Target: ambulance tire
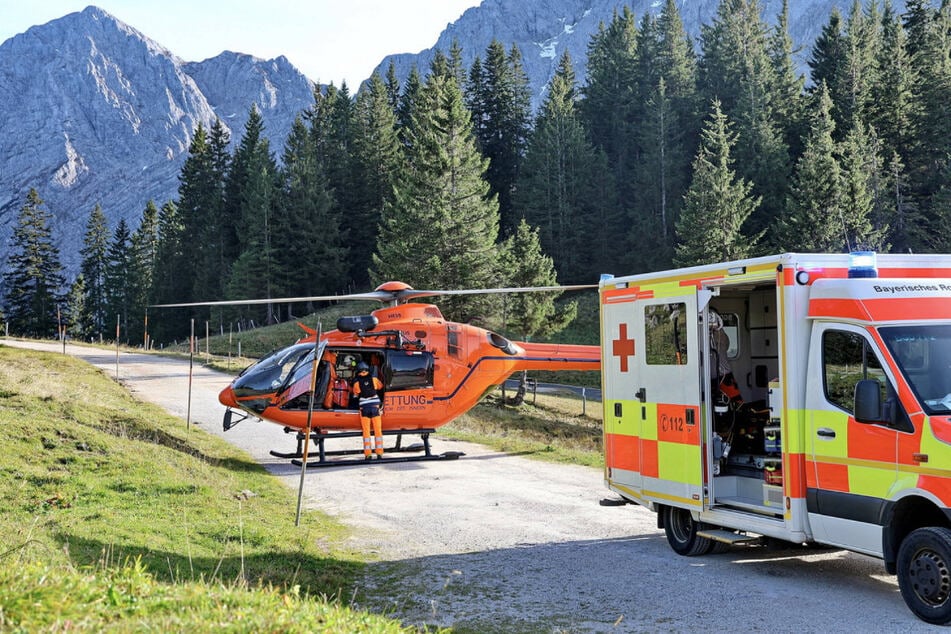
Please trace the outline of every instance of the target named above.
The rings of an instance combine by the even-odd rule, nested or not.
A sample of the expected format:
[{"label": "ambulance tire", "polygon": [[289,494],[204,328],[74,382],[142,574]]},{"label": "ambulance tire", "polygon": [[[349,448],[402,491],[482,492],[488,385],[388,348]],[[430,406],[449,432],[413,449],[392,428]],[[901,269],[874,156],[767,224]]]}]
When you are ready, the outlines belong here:
[{"label": "ambulance tire", "polygon": [[902,596],[910,610],[919,618],[929,623],[943,625],[951,624],[951,529],[943,527],[924,527],[911,532],[902,542],[898,552],[897,571],[899,586]]},{"label": "ambulance tire", "polygon": [[664,517],[664,527],[669,546],[677,553],[684,556],[697,556],[704,555],[710,552],[714,545],[714,541],[708,538],[698,536],[697,532],[701,529],[700,523],[694,520],[689,510],[668,506],[663,509]]}]

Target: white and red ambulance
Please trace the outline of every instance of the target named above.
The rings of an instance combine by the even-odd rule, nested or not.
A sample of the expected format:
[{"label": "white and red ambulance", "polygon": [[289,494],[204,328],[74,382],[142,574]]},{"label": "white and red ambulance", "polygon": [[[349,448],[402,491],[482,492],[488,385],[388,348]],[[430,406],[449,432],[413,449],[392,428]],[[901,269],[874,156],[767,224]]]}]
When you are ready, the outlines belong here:
[{"label": "white and red ambulance", "polygon": [[855,254],[787,254],[625,277],[604,277],[600,287],[606,485],[626,499],[654,510],[672,548],[682,555],[702,555],[721,545],[765,536],[791,542],[826,544],[878,557],[898,579],[902,596],[915,615],[930,623],[951,624],[951,255],[892,255],[863,252]]}]

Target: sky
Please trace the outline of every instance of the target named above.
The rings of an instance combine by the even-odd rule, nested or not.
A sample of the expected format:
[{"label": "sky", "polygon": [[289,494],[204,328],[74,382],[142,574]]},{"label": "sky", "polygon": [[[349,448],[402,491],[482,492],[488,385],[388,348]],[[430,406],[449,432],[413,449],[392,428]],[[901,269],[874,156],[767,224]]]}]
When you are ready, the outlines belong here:
[{"label": "sky", "polygon": [[398,53],[416,53],[433,45],[444,28],[482,0],[0,0],[0,43],[32,26],[45,23],[94,4],[165,47],[185,61],[201,61],[227,50],[269,59],[283,55],[308,78],[316,82],[341,84],[343,79],[352,88],[368,77],[386,55]]}]

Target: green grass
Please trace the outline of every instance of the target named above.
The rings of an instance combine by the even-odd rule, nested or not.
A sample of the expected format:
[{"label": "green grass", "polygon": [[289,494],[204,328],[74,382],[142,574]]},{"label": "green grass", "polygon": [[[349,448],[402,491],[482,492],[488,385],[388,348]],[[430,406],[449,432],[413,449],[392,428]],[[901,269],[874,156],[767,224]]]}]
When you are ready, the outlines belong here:
[{"label": "green grass", "polygon": [[1,631],[130,631],[153,630],[196,631],[402,631],[400,625],[385,618],[347,609],[339,599],[351,596],[354,579],[364,565],[362,555],[343,548],[348,529],[319,512],[303,512],[300,527],[295,527],[295,495],[239,450],[200,430],[187,431],[182,421],[132,398],[123,388],[83,362],[62,356],[0,347],[0,425],[4,431],[4,452],[0,464],[0,623]]},{"label": "green grass", "polygon": [[440,434],[453,438],[484,444],[502,452],[522,454],[548,461],[603,467],[602,439],[602,411],[600,402],[588,401],[584,409],[580,398],[543,394],[538,394],[535,399],[529,394],[522,406],[503,405],[501,396],[491,396],[483,400],[479,405],[440,430]]}]

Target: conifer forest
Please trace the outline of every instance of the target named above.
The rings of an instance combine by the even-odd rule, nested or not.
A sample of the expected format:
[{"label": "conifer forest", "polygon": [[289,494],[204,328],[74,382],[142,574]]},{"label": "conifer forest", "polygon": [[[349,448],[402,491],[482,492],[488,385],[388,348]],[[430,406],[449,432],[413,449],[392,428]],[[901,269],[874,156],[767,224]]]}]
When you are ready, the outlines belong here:
[{"label": "conifer forest", "polygon": [[[145,202],[138,227],[121,222],[110,231],[103,208],[89,209],[79,272],[67,280],[49,233],[54,220],[43,205],[42,192],[32,189],[20,208],[0,306],[11,335],[51,336],[62,321],[73,338],[114,339],[118,321],[121,341],[142,345],[147,312],[155,342],[187,337],[188,319],[209,320],[214,331],[296,318],[314,308],[300,303],[228,308],[175,309],[176,319],[155,319],[149,305],[231,299],[298,297],[365,291],[386,280],[401,280],[417,288],[444,289],[596,283],[603,272],[619,275],[783,252],[951,252],[951,0],[909,0],[901,15],[885,0],[856,1],[848,15],[834,11],[807,52],[808,75],[798,72],[784,10],[766,21],[758,0],[722,0],[715,18],[695,41],[685,33],[675,0],[666,0],[657,16],[619,12],[589,41],[585,85],[578,85],[571,58],[563,55],[538,111],[533,113],[519,49],[494,41],[465,69],[458,45],[437,54],[429,69],[417,69],[400,85],[393,71],[371,77],[354,98],[346,84],[315,90],[313,106],[300,114],[282,148],[269,147],[256,108],[234,144],[220,121],[198,126],[193,135],[175,200]],[[504,326],[522,336],[540,334],[571,319],[571,307],[509,302]],[[440,302],[449,319],[500,325],[498,299],[465,296]]]}]

